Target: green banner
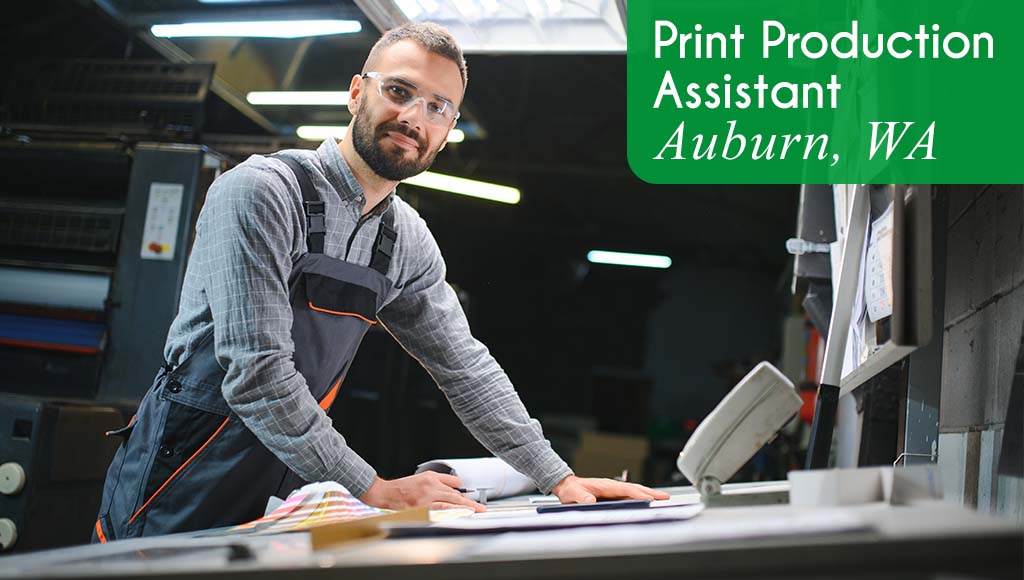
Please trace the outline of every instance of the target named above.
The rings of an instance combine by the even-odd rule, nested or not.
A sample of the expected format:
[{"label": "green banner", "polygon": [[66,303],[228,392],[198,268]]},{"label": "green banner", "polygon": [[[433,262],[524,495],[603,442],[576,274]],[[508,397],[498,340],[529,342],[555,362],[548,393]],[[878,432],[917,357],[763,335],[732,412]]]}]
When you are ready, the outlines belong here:
[{"label": "green banner", "polygon": [[652,183],[1024,183],[1024,32],[1024,1],[1015,0],[629,0],[627,18],[627,147],[629,164],[638,177]]}]

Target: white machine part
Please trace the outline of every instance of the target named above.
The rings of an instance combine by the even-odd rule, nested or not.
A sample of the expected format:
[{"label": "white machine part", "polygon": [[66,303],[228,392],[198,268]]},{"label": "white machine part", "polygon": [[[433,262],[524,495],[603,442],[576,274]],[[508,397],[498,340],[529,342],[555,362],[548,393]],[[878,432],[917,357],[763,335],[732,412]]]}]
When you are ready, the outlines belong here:
[{"label": "white machine part", "polygon": [[730,478],[774,436],[801,407],[802,401],[789,379],[768,362],[761,362],[745,376],[701,423],[686,444],[677,461],[678,469],[698,488],[703,498],[718,495],[722,484]]},{"label": "white machine part", "polygon": [[10,549],[17,541],[17,527],[14,521],[8,518],[0,518],[0,551],[4,551]]},{"label": "white machine part", "polygon": [[107,274],[25,268],[0,267],[0,303],[5,303],[96,311],[103,311],[111,287],[111,277]]},{"label": "white machine part", "polygon": [[0,465],[0,494],[7,495],[14,495],[19,493],[23,488],[26,481],[26,475],[24,470],[20,464],[13,462],[7,462]]}]

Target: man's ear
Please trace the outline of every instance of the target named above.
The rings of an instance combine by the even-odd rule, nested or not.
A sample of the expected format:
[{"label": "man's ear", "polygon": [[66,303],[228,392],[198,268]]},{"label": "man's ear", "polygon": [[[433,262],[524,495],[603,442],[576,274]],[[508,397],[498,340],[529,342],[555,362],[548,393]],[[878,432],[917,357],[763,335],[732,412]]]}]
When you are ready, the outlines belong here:
[{"label": "man's ear", "polygon": [[447,133],[446,133],[441,145],[438,150],[438,152],[442,151],[446,146],[448,142],[448,136],[455,127],[457,121],[453,121]]},{"label": "man's ear", "polygon": [[351,80],[350,85],[349,97],[347,106],[350,113],[353,117],[357,114],[361,105],[361,98],[362,94],[363,80],[361,75],[354,75]]}]

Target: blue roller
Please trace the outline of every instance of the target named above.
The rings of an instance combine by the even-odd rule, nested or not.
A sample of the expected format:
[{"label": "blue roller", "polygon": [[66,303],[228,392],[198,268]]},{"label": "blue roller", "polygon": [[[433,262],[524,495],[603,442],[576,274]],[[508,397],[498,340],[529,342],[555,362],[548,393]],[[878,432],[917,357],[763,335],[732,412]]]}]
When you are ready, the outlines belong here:
[{"label": "blue roller", "polygon": [[102,322],[63,319],[15,314],[0,314],[0,344],[10,344],[29,347],[52,348],[60,350],[97,351],[102,349],[107,326]]}]

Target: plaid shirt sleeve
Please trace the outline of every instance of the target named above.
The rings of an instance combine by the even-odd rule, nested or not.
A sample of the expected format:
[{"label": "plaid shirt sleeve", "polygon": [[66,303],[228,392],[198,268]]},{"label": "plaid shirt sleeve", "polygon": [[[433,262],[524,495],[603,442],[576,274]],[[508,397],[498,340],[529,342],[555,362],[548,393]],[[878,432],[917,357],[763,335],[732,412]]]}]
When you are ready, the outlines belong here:
[{"label": "plaid shirt sleeve", "polygon": [[397,297],[381,311],[380,318],[387,329],[410,354],[419,361],[439,386],[458,416],[476,438],[491,452],[534,480],[543,493],[548,493],[553,486],[573,472],[553,450],[543,435],[539,422],[530,417],[506,374],[483,344],[472,336],[466,317],[453,289],[445,282],[446,270],[439,248],[422,219],[418,218],[408,233],[414,233],[413,240],[399,239],[398,244],[411,243],[422,260]]}]

